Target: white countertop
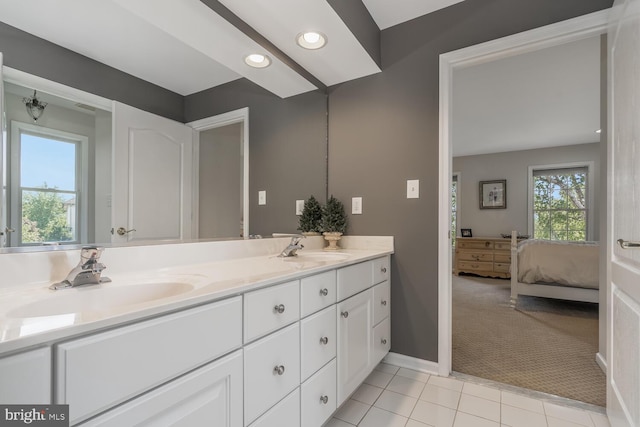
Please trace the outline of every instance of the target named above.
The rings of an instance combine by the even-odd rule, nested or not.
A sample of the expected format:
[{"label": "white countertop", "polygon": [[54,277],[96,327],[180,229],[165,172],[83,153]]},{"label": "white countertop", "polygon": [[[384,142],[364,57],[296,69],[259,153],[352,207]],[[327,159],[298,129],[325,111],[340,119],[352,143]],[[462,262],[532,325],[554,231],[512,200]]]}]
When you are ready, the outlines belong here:
[{"label": "white countertop", "polygon": [[[305,249],[299,251],[300,256],[291,258],[278,258],[276,253],[287,245],[288,239],[266,239],[258,241],[215,242],[106,249],[102,261],[108,266],[102,275],[110,278],[113,282],[54,291],[47,288],[53,281],[60,280],[61,271],[68,271],[69,265],[59,266],[49,260],[50,265],[45,274],[32,275],[23,283],[17,283],[16,273],[11,281],[4,277],[0,287],[0,354],[7,353],[91,332],[236,295],[266,286],[315,274],[393,253],[393,239],[389,237],[366,237],[348,236],[343,243],[344,248],[337,253],[323,252],[320,238],[306,239]],[[18,254],[26,258],[6,260],[0,254],[0,270],[4,267],[1,263],[24,264],[27,268],[32,261],[33,254]],[[150,249],[164,259],[143,262]],[[64,258],[73,259],[73,253]],[[43,254],[36,260],[42,262]]]}]

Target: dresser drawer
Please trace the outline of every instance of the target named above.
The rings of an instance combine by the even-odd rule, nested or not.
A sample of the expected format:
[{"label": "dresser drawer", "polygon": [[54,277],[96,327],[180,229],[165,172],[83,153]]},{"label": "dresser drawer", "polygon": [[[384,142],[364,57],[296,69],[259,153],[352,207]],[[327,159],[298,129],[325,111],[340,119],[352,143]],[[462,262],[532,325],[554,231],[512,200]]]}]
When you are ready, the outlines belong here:
[{"label": "dresser drawer", "polygon": [[388,281],[390,276],[390,256],[379,258],[372,261],[373,263],[373,284],[380,283],[384,281]]},{"label": "dresser drawer", "polygon": [[319,369],[336,356],[336,307],[334,305],[301,321],[301,371],[302,381],[304,381]]},{"label": "dresser drawer", "polygon": [[494,242],[494,247],[496,251],[501,250],[508,251],[511,249],[511,245],[510,241],[505,241],[503,242]]},{"label": "dresser drawer", "polygon": [[497,272],[504,272],[509,273],[510,271],[510,263],[496,263],[498,262],[494,263],[494,271]]},{"label": "dresser drawer", "polygon": [[293,322],[299,320],[300,314],[300,296],[299,281],[296,280],[251,292],[244,295],[244,342],[246,343],[266,334],[272,332]]},{"label": "dresser drawer", "polygon": [[336,362],[335,358],[301,386],[301,425],[305,427],[321,427],[336,409]]},{"label": "dresser drawer", "polygon": [[300,383],[300,324],[296,323],[245,347],[244,370],[244,402],[245,424],[249,424],[266,411],[277,402],[297,387]]},{"label": "dresser drawer", "polygon": [[494,254],[490,252],[479,252],[457,251],[457,259],[465,261],[480,261],[489,262],[493,261]]},{"label": "dresser drawer", "polygon": [[464,249],[493,249],[493,241],[487,240],[471,240],[467,241],[461,238],[456,239],[456,244],[457,248]]},{"label": "dresser drawer", "polygon": [[300,291],[301,299],[300,303],[301,311],[301,317],[305,317],[322,309],[336,302],[336,270],[301,279],[300,284]]},{"label": "dresser drawer", "polygon": [[373,362],[375,366],[386,356],[390,349],[391,340],[390,331],[390,318],[386,318],[380,323],[374,327],[373,334]]},{"label": "dresser drawer", "polygon": [[[300,389],[298,388],[291,393],[252,424],[249,427],[300,427]],[[211,424],[211,426],[217,426],[217,424]]]},{"label": "dresser drawer", "polygon": [[69,404],[71,424],[75,423],[145,391],[207,362],[241,345],[241,332],[242,312],[241,296],[230,299],[127,326],[57,345],[55,350],[57,383],[56,390],[56,402]]},{"label": "dresser drawer", "polygon": [[495,253],[494,256],[494,262],[506,263],[510,263],[511,259],[511,257],[510,253]]},{"label": "dresser drawer", "polygon": [[337,270],[337,300],[341,301],[366,289],[373,285],[373,260],[342,268]]},{"label": "dresser drawer", "polygon": [[457,266],[458,270],[467,272],[470,271],[492,271],[494,263],[490,262],[486,262],[464,261],[458,261]]},{"label": "dresser drawer", "polygon": [[385,282],[375,286],[373,289],[373,312],[374,318],[373,323],[374,325],[378,324],[381,320],[389,316],[390,312],[390,286],[389,282]]}]

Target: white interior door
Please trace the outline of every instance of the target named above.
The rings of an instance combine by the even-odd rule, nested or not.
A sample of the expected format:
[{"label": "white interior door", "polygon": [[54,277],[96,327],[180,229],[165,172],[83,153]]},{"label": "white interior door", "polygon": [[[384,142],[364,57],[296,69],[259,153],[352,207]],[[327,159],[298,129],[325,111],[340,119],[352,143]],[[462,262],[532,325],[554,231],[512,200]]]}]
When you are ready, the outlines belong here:
[{"label": "white interior door", "polygon": [[615,243],[611,245],[611,280],[607,291],[609,311],[608,320],[608,414],[612,426],[640,426],[640,221],[637,216],[640,211],[640,119],[640,40],[640,0],[617,0],[613,8],[609,36],[610,92],[610,131],[612,183],[611,200],[612,236]]},{"label": "white interior door", "polygon": [[6,220],[6,179],[5,175],[6,171],[5,156],[6,125],[4,103],[4,84],[2,67],[3,69],[3,55],[0,51],[0,178],[2,185],[0,196],[0,248],[6,246],[6,229],[7,225]]},{"label": "white interior door", "polygon": [[113,185],[112,210],[113,242],[140,240],[186,239],[191,237],[192,203],[192,129],[182,124],[114,101],[113,110]]}]

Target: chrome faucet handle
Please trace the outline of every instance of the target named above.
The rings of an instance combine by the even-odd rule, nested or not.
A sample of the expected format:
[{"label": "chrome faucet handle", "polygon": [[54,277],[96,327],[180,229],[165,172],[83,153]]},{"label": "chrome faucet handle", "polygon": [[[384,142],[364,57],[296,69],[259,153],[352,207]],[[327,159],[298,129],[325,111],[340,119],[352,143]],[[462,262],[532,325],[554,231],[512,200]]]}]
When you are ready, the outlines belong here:
[{"label": "chrome faucet handle", "polygon": [[[96,246],[86,246],[81,249],[81,257],[80,264],[84,270],[91,268],[93,271],[97,265],[104,248]],[[100,264],[101,268],[100,271],[105,268],[104,265]]]}]

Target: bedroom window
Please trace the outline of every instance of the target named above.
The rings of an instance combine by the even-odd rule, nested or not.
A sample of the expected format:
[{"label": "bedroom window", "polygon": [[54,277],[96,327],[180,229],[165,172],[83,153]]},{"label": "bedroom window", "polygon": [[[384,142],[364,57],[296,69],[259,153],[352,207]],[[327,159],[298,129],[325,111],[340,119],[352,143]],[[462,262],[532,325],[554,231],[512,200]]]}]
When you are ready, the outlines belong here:
[{"label": "bedroom window", "polygon": [[589,208],[589,165],[575,166],[549,169],[533,168],[530,177],[532,181],[532,223],[533,238],[538,239],[569,241],[585,241],[589,236],[588,230]]}]

